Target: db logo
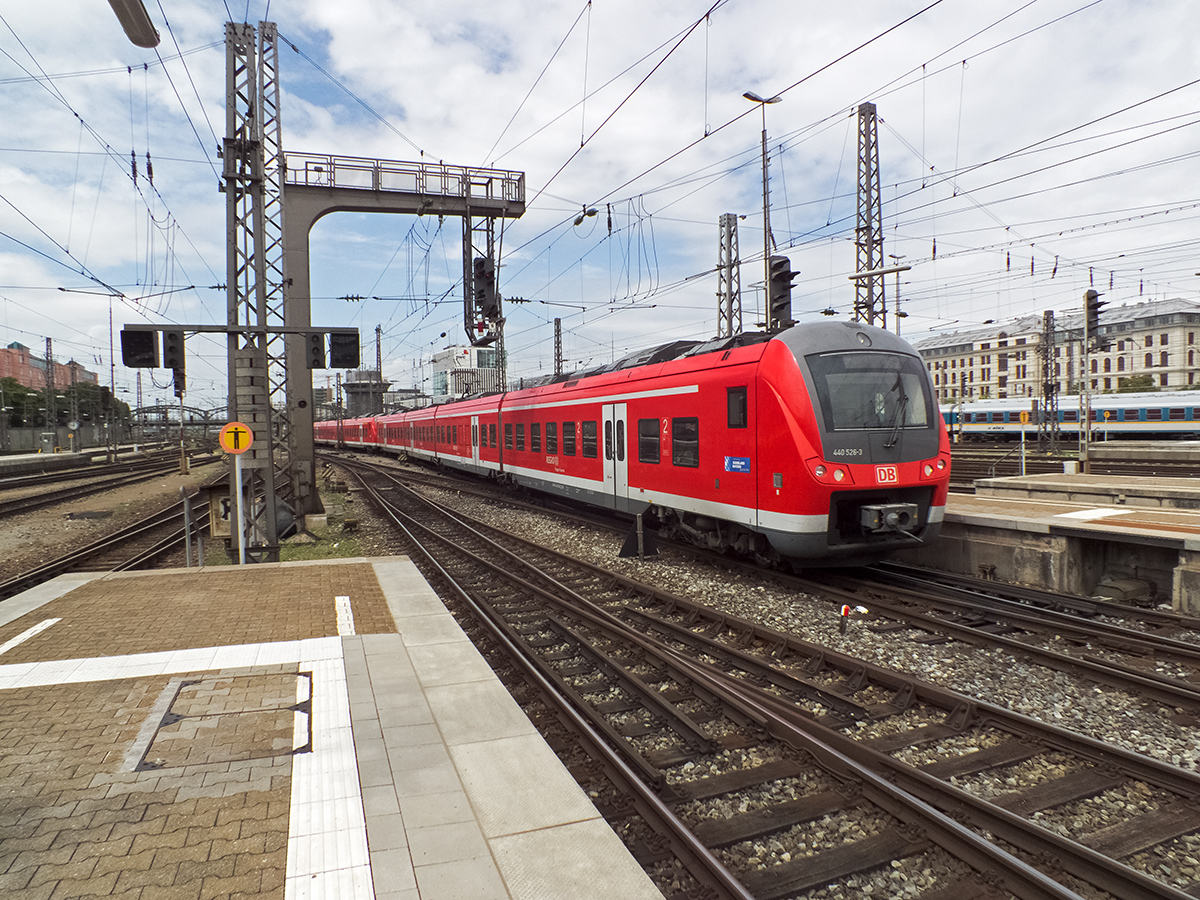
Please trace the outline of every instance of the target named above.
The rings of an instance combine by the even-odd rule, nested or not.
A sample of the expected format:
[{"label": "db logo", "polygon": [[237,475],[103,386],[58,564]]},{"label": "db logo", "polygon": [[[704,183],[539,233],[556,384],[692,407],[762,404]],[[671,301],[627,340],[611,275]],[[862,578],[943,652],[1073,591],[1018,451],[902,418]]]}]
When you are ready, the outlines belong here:
[{"label": "db logo", "polygon": [[898,483],[898,472],[896,466],[876,466],[876,473],[877,483],[882,484],[893,484]]}]

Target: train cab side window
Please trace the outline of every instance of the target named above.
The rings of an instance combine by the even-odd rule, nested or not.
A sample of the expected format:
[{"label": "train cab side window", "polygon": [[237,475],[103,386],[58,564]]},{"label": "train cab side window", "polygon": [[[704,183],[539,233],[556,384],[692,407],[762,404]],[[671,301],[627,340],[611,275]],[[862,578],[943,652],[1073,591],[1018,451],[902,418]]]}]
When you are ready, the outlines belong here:
[{"label": "train cab side window", "polygon": [[598,436],[597,423],[595,420],[582,422],[581,430],[582,456],[586,458],[596,458],[598,451]]},{"label": "train cab side window", "polygon": [[488,443],[491,448],[496,448],[497,444],[496,426],[493,422],[488,425],[488,436],[489,434]]},{"label": "train cab side window", "polygon": [[660,436],[658,419],[639,419],[637,424],[638,442],[638,462],[643,463],[656,464],[660,463]]},{"label": "train cab side window", "polygon": [[672,461],[675,466],[688,467],[699,467],[699,435],[698,418],[692,417],[672,419]]},{"label": "train cab side window", "polygon": [[747,386],[727,388],[727,427],[732,428],[748,428],[748,409]]},{"label": "train cab side window", "polygon": [[563,422],[562,447],[563,454],[567,456],[574,456],[576,453],[576,422]]},{"label": "train cab side window", "polygon": [[504,426],[504,449],[509,450],[513,450],[513,427],[511,423],[506,423]]},{"label": "train cab side window", "polygon": [[541,425],[536,423],[530,425],[530,450],[533,452],[541,452]]},{"label": "train cab side window", "polygon": [[548,422],[545,426],[545,449],[547,453],[553,454],[558,452],[557,422]]},{"label": "train cab side window", "polygon": [[525,425],[522,423],[516,425],[516,436],[515,440],[516,444],[515,449],[519,451],[525,451]]}]

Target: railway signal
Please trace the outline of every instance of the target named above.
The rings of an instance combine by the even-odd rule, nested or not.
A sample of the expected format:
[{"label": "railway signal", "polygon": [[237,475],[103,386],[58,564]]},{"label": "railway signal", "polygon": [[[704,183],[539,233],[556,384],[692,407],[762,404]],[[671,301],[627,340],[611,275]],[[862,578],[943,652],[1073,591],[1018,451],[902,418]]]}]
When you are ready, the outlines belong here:
[{"label": "railway signal", "polygon": [[313,369],[326,369],[324,337],[323,333],[310,333],[307,337],[308,344],[307,347],[307,360],[308,368]]},{"label": "railway signal", "polygon": [[160,367],[159,354],[159,340],[157,331],[138,331],[122,330],[120,334],[122,360],[123,366],[137,368],[156,368]]},{"label": "railway signal", "polygon": [[330,368],[357,369],[360,365],[359,342],[357,331],[352,333],[330,332],[329,363]]},{"label": "railway signal", "polygon": [[791,305],[792,280],[801,273],[790,270],[790,259],[785,256],[770,256],[768,295],[770,330],[777,331],[785,330],[793,325]]},{"label": "railway signal", "polygon": [[1111,347],[1111,341],[1100,336],[1099,323],[1100,310],[1107,305],[1107,301],[1103,301],[1099,299],[1102,295],[1094,289],[1089,289],[1085,294],[1085,308],[1086,332],[1090,344],[1100,351],[1107,350]]}]

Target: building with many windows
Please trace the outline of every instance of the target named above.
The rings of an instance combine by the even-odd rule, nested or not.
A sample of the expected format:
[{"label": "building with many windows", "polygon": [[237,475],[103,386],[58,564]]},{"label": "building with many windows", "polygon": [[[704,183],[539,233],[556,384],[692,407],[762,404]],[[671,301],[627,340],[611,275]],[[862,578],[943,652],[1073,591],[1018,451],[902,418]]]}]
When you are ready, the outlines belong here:
[{"label": "building with many windows", "polygon": [[[990,323],[979,328],[935,336],[914,342],[933,378],[939,402],[981,399],[1039,398],[1045,395],[1044,381],[1051,382],[1059,393],[1076,393],[1085,381],[1094,392],[1114,391],[1130,376],[1147,376],[1152,387],[1162,390],[1194,388],[1200,380],[1200,359],[1195,342],[1200,331],[1200,303],[1181,300],[1164,300],[1105,307],[1101,312],[1099,334],[1103,347],[1092,352],[1085,361],[1083,350],[1083,309],[1055,315],[1053,344],[1048,343],[1045,316],[1026,316],[1001,323]],[[1043,347],[1051,350],[1048,369],[1043,376]]]},{"label": "building with many windows", "polygon": [[[18,342],[14,342],[0,349],[0,378],[10,377],[26,387],[36,390],[43,390],[47,383],[47,364],[45,358],[34,356],[30,348]],[[72,359],[66,364],[54,362],[52,369],[54,384],[60,390],[75,383],[98,384],[98,376]]]}]

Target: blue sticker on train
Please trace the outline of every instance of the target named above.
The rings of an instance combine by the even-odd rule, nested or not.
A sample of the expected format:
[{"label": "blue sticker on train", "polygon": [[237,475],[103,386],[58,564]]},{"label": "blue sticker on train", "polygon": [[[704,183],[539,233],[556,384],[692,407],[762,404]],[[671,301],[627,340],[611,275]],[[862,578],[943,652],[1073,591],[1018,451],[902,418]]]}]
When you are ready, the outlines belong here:
[{"label": "blue sticker on train", "polygon": [[751,473],[751,462],[750,458],[742,457],[734,457],[726,456],[724,459],[724,468],[726,472],[747,473]]}]

